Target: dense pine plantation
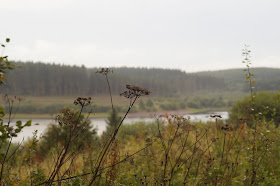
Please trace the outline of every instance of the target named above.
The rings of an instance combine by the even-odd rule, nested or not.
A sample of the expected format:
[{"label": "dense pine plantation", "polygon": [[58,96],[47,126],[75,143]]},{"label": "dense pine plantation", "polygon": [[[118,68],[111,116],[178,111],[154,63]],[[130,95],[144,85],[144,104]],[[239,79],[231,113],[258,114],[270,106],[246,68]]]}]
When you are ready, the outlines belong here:
[{"label": "dense pine plantation", "polygon": [[[23,63],[19,62],[15,64],[22,66],[22,69],[17,69],[15,73],[7,74],[7,85],[2,89],[5,93],[21,95],[42,96],[67,96],[72,95],[76,96],[87,95],[101,95],[108,92],[105,79],[101,77],[96,73],[98,69],[94,68],[88,69],[84,67],[61,65],[38,63],[33,63],[29,62]],[[202,90],[210,89],[208,90],[222,89],[225,87],[223,79],[209,76],[190,74],[177,70],[152,69],[142,68],[112,68],[111,72],[113,77],[115,77],[110,79],[112,85],[111,90],[113,94],[118,94],[124,90],[123,86],[127,84],[136,84],[153,91],[153,95],[168,96],[179,94],[188,94]]]}]

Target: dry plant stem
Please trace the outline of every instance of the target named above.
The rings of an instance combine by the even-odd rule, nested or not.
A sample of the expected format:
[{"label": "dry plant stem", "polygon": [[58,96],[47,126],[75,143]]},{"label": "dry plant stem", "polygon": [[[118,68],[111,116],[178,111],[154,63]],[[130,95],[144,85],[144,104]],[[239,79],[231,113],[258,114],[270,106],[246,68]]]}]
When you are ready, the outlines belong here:
[{"label": "dry plant stem", "polygon": [[[209,146],[209,143],[207,133],[207,129],[206,132],[206,138],[207,146]],[[209,156],[211,160],[211,152],[209,148]]]},{"label": "dry plant stem", "polygon": [[[208,147],[207,147],[205,151],[203,151],[200,155],[199,154],[197,159],[196,157],[196,159],[191,162],[193,163],[197,162],[196,161],[201,159],[204,154],[208,151],[211,146],[212,146],[213,142],[211,142]],[[186,180],[184,180],[184,184],[186,184]],[[193,157],[194,155],[195,154],[190,155]],[[186,163],[187,161],[190,157],[185,161]]]},{"label": "dry plant stem", "polygon": [[184,141],[181,152],[180,152],[179,156],[176,161],[173,167],[172,167],[170,175],[171,175],[170,178],[170,180],[169,185],[170,185],[174,175],[174,171],[179,162],[183,153],[184,153],[184,151],[186,144],[189,134],[190,131],[188,131],[187,135]]},{"label": "dry plant stem", "polygon": [[[185,184],[190,171],[191,166],[192,166],[194,154],[195,154],[197,150],[196,143],[195,144],[193,150],[193,152],[191,156],[191,160],[189,166],[187,170],[187,174],[185,175],[183,183]],[[197,131],[196,132],[196,137],[195,141],[199,141],[196,139],[198,138]]]},{"label": "dry plant stem", "polygon": [[256,163],[256,139],[257,125],[256,118],[254,114],[255,110],[254,98],[253,93],[253,86],[252,77],[253,75],[251,73],[249,64],[251,64],[249,58],[250,57],[249,55],[250,51],[248,50],[248,46],[245,45],[244,53],[245,57],[245,62],[247,63],[246,67],[247,66],[248,77],[249,83],[250,93],[252,108],[252,114],[254,122],[254,134],[253,132],[254,138],[252,152],[252,176],[251,183],[253,186],[255,181],[256,175],[255,165]]},{"label": "dry plant stem", "polygon": [[196,171],[195,177],[196,179],[199,171],[199,168],[201,160],[201,158],[199,158],[198,161],[198,163]]},{"label": "dry plant stem", "polygon": [[[100,170],[104,170],[115,166],[126,161],[130,158],[144,150],[151,146],[153,143],[153,142],[149,144],[143,148],[130,155],[126,156],[127,157],[118,162],[112,165],[105,167],[104,167]],[[57,182],[59,182],[67,180],[76,178],[85,176],[93,174],[95,172],[87,172],[89,173],[85,173],[80,175],[72,176],[67,178],[63,178],[59,180],[53,180],[52,183]],[[48,181],[41,183],[36,185],[36,186],[43,185],[49,182],[46,182]],[[101,174],[100,174],[99,174],[94,177],[96,178],[101,176]]]},{"label": "dry plant stem", "polygon": [[[195,141],[196,142],[192,144],[189,148],[184,150],[184,153],[195,145],[203,138],[206,133],[206,131],[199,139]],[[188,159],[184,161],[183,164],[187,162],[188,160]],[[182,165],[182,164],[181,163],[181,165]]]},{"label": "dry plant stem", "polygon": [[[8,154],[8,152],[9,152],[13,137],[11,137],[7,148],[5,153],[3,161],[1,163],[0,181],[0,186],[2,185],[2,181],[4,168],[5,163],[13,156],[21,145],[22,144],[21,142],[15,150],[10,157],[7,158]],[[12,102],[6,94],[6,98],[8,102],[9,109],[8,126],[9,127],[12,120],[13,119],[12,115],[13,111],[12,113],[13,107],[13,100]],[[1,142],[0,148],[1,150],[4,142],[3,141],[3,140]]]},{"label": "dry plant stem", "polygon": [[[181,125],[177,124],[177,129],[176,127],[175,133],[172,138],[171,141],[170,145],[169,143],[167,149],[165,151],[165,158],[164,171],[162,179],[163,182],[164,180],[166,175],[166,171],[168,163],[168,159],[170,150],[173,144],[175,138],[177,134],[178,130],[180,126]],[[170,162],[171,164],[171,159]]]},{"label": "dry plant stem", "polygon": [[266,145],[266,148],[264,152],[259,161],[259,162],[256,166],[256,170],[260,169],[259,168],[259,166],[266,154],[268,150],[268,142]]},{"label": "dry plant stem", "polygon": [[111,102],[112,112],[114,112],[114,109],[112,96],[110,84],[108,78],[108,77],[109,76],[105,75],[107,82],[109,90]]},{"label": "dry plant stem", "polygon": [[2,180],[3,174],[4,166],[6,162],[7,155],[9,151],[11,145],[12,139],[12,137],[9,142],[8,146],[5,153],[3,161],[2,160],[1,165],[0,180],[0,186],[2,185]]},{"label": "dry plant stem", "polygon": [[100,167],[103,162],[104,159],[107,155],[107,153],[111,145],[115,139],[116,136],[120,127],[123,123],[123,122],[127,116],[134,104],[139,97],[137,96],[136,96],[133,101],[130,105],[127,111],[122,119],[120,123],[116,128],[114,131],[112,136],[107,145],[102,150],[99,157],[98,157],[96,165],[94,168],[93,176],[89,185],[92,185],[96,178],[98,174]]},{"label": "dry plant stem", "polygon": [[234,164],[234,167],[233,167],[229,177],[230,180],[229,181],[230,183],[232,179],[232,175],[235,170],[233,169],[236,169],[239,155],[240,151],[242,146],[240,146],[237,153]]},{"label": "dry plant stem", "polygon": [[21,146],[23,144],[24,138],[23,139],[18,145],[14,151],[6,160],[6,162],[10,160],[10,158],[12,158],[14,156]]},{"label": "dry plant stem", "polygon": [[[222,155],[220,163],[219,170],[220,170],[223,165],[226,164],[227,160],[227,156],[225,156],[224,151],[225,151],[226,137],[226,133],[227,135],[226,131],[224,135],[223,148]],[[223,182],[223,177],[226,170],[226,168],[223,172],[222,170],[221,181],[221,185]],[[224,162],[224,155],[226,158],[225,163]]]},{"label": "dry plant stem", "polygon": [[[52,185],[52,183],[54,179],[60,170],[60,169],[64,163],[64,159],[65,159],[67,154],[72,141],[73,141],[72,137],[72,133],[71,128],[70,129],[70,134],[69,139],[67,143],[60,152],[55,165],[53,171],[50,176],[47,182],[46,183],[47,186],[50,185]],[[81,116],[84,106],[85,105],[82,105],[80,110],[79,113],[78,117],[76,121],[76,125],[75,126],[77,125]]]},{"label": "dry plant stem", "polygon": [[238,136],[237,136],[232,144],[233,145],[230,145],[226,153],[225,154],[226,157],[228,155],[230,151],[236,143],[240,135],[241,131],[239,131]]},{"label": "dry plant stem", "polygon": [[73,166],[74,160],[78,153],[75,153],[73,158],[72,158],[71,162],[69,166],[62,176],[60,177],[63,178],[64,178],[65,175],[70,172],[71,167]]},{"label": "dry plant stem", "polygon": [[220,169],[223,163],[224,153],[225,146],[226,140],[226,132],[224,135],[223,146],[221,159],[219,169]]}]

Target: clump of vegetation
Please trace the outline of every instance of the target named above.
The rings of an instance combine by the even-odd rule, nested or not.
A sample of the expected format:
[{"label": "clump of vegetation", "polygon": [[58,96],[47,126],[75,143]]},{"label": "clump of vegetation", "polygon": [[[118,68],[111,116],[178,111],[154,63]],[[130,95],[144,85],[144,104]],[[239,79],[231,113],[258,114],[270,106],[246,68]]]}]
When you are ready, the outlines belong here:
[{"label": "clump of vegetation", "polygon": [[[257,115],[258,119],[275,125],[278,127],[279,126],[280,118],[279,111],[280,113],[280,105],[278,101],[277,103],[274,99],[277,94],[276,92],[259,92],[254,95],[255,100],[254,103],[254,110]],[[253,121],[251,119],[251,96],[248,96],[243,99],[238,101],[232,106],[229,119],[230,122],[233,123],[239,124],[246,120],[247,125],[251,126],[253,125]]]}]

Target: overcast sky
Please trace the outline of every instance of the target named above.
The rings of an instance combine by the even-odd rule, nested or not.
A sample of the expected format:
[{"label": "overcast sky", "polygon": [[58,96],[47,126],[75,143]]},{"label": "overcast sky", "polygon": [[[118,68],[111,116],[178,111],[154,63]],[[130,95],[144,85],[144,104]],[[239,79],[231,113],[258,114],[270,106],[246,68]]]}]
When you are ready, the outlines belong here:
[{"label": "overcast sky", "polygon": [[0,0],[0,20],[1,25],[0,36],[1,41],[10,36],[11,41],[5,52],[11,60],[51,62],[60,64],[83,65],[90,67],[127,66],[132,67],[154,67],[180,69],[188,72],[234,68],[243,68],[241,51],[245,44],[251,45],[253,67],[280,67],[280,0],[274,0],[135,0]]}]

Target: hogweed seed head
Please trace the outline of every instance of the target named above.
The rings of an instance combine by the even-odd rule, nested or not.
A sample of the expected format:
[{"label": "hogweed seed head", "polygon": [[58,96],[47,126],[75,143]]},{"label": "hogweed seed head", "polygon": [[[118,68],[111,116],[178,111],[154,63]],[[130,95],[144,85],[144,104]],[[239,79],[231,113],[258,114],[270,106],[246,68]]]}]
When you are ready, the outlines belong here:
[{"label": "hogweed seed head", "polygon": [[79,97],[75,100],[74,101],[73,105],[74,103],[74,105],[87,106],[91,104],[92,103],[91,98],[91,97],[86,98],[84,97]]},{"label": "hogweed seed head", "polygon": [[113,73],[113,70],[111,70],[108,68],[102,68],[102,69],[97,71],[96,73],[99,73],[103,75],[108,75],[108,73]]},{"label": "hogweed seed head", "polygon": [[138,97],[146,95],[150,95],[151,92],[148,90],[137,86],[131,85],[126,85],[126,87],[128,90],[120,94],[120,96],[123,96],[127,98],[131,98]]}]

